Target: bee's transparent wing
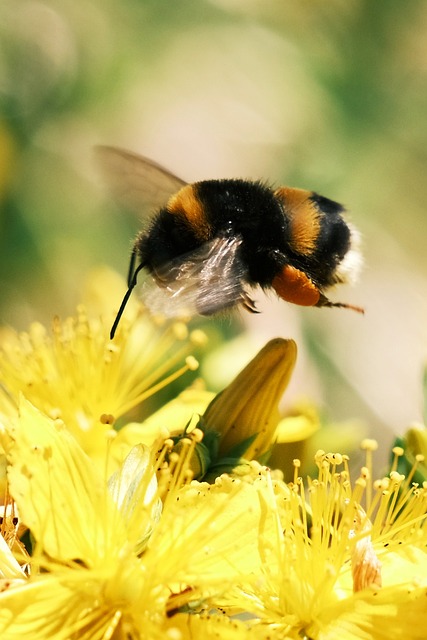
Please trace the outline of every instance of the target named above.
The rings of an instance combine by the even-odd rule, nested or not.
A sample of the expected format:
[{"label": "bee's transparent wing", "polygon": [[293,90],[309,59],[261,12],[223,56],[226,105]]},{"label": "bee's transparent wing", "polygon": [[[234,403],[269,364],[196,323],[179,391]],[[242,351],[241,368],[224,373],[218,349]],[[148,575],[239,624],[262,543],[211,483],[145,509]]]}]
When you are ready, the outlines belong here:
[{"label": "bee's transparent wing", "polygon": [[95,146],[95,157],[105,181],[115,200],[118,204],[139,214],[150,211],[166,204],[170,196],[187,184],[185,182],[155,162],[137,154],[118,148],[107,146]]},{"label": "bee's transparent wing", "polygon": [[177,317],[196,314],[211,315],[242,303],[248,310],[256,311],[255,306],[248,294],[245,284],[247,271],[238,252],[242,243],[241,236],[225,238],[218,238],[206,243],[199,249],[167,265],[144,282],[142,289],[142,300],[152,313],[165,315],[167,317]]}]

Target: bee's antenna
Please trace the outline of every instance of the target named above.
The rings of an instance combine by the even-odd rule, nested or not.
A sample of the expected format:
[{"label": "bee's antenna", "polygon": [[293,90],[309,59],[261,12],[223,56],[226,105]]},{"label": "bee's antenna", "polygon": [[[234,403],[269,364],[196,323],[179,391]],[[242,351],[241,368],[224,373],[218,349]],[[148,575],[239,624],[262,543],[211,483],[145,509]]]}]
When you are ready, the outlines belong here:
[{"label": "bee's antenna", "polygon": [[137,283],[137,276],[139,272],[145,267],[145,263],[141,263],[135,270],[134,268],[136,256],[136,252],[137,251],[133,250],[131,256],[129,268],[128,279],[128,288],[125,294],[111,329],[110,332],[110,339],[113,340],[116,330],[120,320],[130,296],[133,290]]},{"label": "bee's antenna", "polygon": [[[132,251],[129,264],[127,281],[128,287],[130,287],[134,277],[135,263],[137,255],[137,251],[135,247],[135,245],[132,250]],[[134,285],[135,286],[136,282]]]}]

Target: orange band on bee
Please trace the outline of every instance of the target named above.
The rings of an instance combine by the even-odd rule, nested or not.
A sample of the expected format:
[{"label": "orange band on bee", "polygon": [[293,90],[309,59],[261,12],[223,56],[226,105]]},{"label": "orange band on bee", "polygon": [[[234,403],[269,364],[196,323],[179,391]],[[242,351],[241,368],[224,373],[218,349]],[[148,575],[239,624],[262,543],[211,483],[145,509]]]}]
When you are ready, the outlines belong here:
[{"label": "orange band on bee", "polygon": [[314,202],[310,199],[312,192],[298,188],[280,187],[275,192],[275,196],[281,201],[290,222],[290,236],[289,243],[294,251],[302,255],[310,255],[316,248],[316,243],[321,227],[321,215]]},{"label": "orange band on bee", "polygon": [[168,211],[175,215],[180,215],[186,218],[197,238],[202,241],[208,241],[211,237],[211,230],[206,221],[206,218],[202,204],[198,198],[195,190],[194,185],[186,185],[169,199],[167,206]]},{"label": "orange band on bee", "polygon": [[303,306],[314,306],[318,303],[320,296],[320,292],[316,286],[304,272],[290,265],[286,265],[279,274],[275,276],[272,282],[273,287],[279,297],[286,301]]}]

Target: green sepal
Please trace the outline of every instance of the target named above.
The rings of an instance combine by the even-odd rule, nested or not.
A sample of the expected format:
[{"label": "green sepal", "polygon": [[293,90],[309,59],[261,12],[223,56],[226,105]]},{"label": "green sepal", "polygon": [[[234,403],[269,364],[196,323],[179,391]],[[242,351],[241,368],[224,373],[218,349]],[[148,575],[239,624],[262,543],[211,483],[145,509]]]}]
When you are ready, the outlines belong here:
[{"label": "green sepal", "polygon": [[228,456],[220,459],[210,466],[206,474],[203,479],[206,482],[210,483],[214,483],[216,478],[220,476],[225,473],[228,474],[232,474],[235,468],[247,462],[243,459],[238,457],[232,457]]},{"label": "green sepal", "polygon": [[228,451],[227,458],[233,458],[237,459],[240,458],[244,458],[245,453],[247,452],[249,448],[257,437],[259,433],[255,432],[249,436],[249,437],[242,441],[237,444]]},{"label": "green sepal", "polygon": [[[183,432],[177,436],[174,436],[172,439],[176,448],[179,449],[179,442],[187,436],[190,426],[200,429],[204,433],[203,441],[196,444],[194,452],[194,457],[190,464],[194,479],[199,480],[203,479],[207,472],[218,457],[220,434],[216,431],[212,429],[206,429],[203,423],[203,418],[200,416],[193,416],[186,425]],[[197,419],[197,423],[193,424],[195,419]]]}]

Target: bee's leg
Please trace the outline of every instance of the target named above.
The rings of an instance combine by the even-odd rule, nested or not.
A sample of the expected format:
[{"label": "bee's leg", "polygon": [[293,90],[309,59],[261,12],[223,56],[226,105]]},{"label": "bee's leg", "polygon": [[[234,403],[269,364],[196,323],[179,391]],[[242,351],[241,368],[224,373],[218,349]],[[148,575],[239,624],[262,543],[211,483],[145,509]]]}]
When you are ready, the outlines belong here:
[{"label": "bee's leg", "polygon": [[330,301],[324,294],[321,294],[319,300],[315,306],[320,307],[332,307],[345,308],[353,310],[359,313],[364,314],[364,309],[361,307],[347,303],[335,302]]},{"label": "bee's leg", "polygon": [[298,269],[286,263],[274,277],[271,285],[279,297],[286,301],[303,306],[316,306],[321,299],[322,295],[319,289],[304,271]]},{"label": "bee's leg", "polygon": [[260,313],[260,312],[256,307],[256,302],[248,295],[246,291],[244,291],[241,296],[242,300],[241,301],[242,306],[248,311],[252,313]]}]

